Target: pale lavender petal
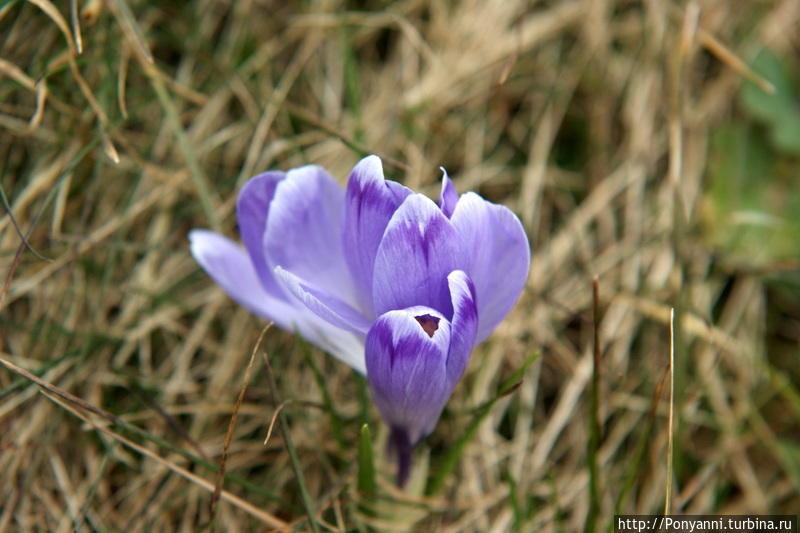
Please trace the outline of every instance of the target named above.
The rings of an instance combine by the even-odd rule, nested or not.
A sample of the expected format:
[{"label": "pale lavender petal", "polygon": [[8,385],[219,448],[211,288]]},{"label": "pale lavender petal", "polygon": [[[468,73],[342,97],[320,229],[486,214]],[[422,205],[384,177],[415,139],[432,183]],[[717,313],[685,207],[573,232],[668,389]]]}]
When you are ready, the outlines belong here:
[{"label": "pale lavender petal", "polygon": [[296,308],[286,301],[275,297],[266,291],[246,250],[229,239],[211,231],[195,229],[189,232],[191,254],[216,283],[225,290],[232,299],[255,314],[274,323],[282,329],[289,331],[297,331],[308,341],[335,356],[362,374],[366,372],[364,357],[364,342],[363,335],[357,335],[333,326],[305,309]]},{"label": "pale lavender petal", "polygon": [[319,166],[305,166],[288,171],[286,178],[277,185],[267,218],[266,230],[263,242],[266,255],[271,266],[281,266],[316,287],[325,287],[337,297],[352,305],[356,303],[352,280],[344,258],[341,238],[344,204],[344,190]]},{"label": "pale lavender petal", "polygon": [[258,315],[273,322],[284,329],[291,329],[291,322],[296,312],[290,304],[267,293],[258,276],[250,258],[243,248],[229,239],[212,231],[195,229],[189,232],[190,250],[195,259],[214,281],[224,289],[233,300]]},{"label": "pale lavender petal", "polygon": [[249,254],[262,283],[270,294],[283,300],[287,300],[287,296],[277,284],[266,256],[263,244],[267,218],[277,185],[285,178],[286,173],[278,171],[269,171],[254,177],[245,183],[239,195],[237,202],[237,219],[242,240]]},{"label": "pale lavender petal", "polygon": [[366,334],[370,326],[370,321],[364,317],[361,313],[325,290],[311,286],[307,282],[290,272],[280,267],[276,267],[275,272],[276,276],[286,289],[311,311],[334,326],[351,331],[362,336]]},{"label": "pale lavender petal", "polygon": [[472,192],[461,195],[451,219],[462,243],[464,252],[463,268],[475,285],[479,319],[477,338],[478,343],[487,338],[511,309],[519,296],[527,279],[530,262],[530,251],[528,241],[521,224],[517,217],[506,207],[488,202]]},{"label": "pale lavender petal", "polygon": [[[393,428],[404,430],[413,446],[432,430],[452,390],[447,378],[447,355],[450,338],[450,325],[442,315],[430,308],[416,306],[408,309],[391,311],[380,316],[374,323],[367,336],[365,349],[367,376],[374,399],[385,421]],[[430,334],[423,327],[421,320],[437,320],[437,329]]]},{"label": "pale lavender petal", "polygon": [[449,218],[452,216],[458,201],[458,195],[454,185],[450,179],[444,167],[440,167],[443,173],[441,194],[440,194],[439,205],[443,213]]},{"label": "pale lavender petal", "polygon": [[466,367],[475,342],[478,323],[478,315],[474,285],[467,275],[462,271],[454,271],[447,277],[453,309],[453,317],[451,321],[451,330],[447,367],[448,380],[451,387],[455,385],[461,377]]},{"label": "pale lavender petal", "polygon": [[380,314],[393,309],[401,309],[415,305],[425,305],[438,310],[449,318],[452,314],[452,306],[446,279],[448,274],[459,267],[459,257],[461,253],[461,244],[451,223],[431,200],[419,193],[408,197],[394,214],[387,227],[378,249],[374,267],[373,292],[375,311]]},{"label": "pale lavender petal", "polygon": [[364,158],[355,166],[348,181],[346,194],[343,239],[346,258],[360,296],[359,303],[368,313],[372,313],[373,302],[371,297],[373,284],[373,273],[375,258],[381,239],[388,223],[396,209],[412,191],[394,182],[385,180],[380,158],[373,155]]}]

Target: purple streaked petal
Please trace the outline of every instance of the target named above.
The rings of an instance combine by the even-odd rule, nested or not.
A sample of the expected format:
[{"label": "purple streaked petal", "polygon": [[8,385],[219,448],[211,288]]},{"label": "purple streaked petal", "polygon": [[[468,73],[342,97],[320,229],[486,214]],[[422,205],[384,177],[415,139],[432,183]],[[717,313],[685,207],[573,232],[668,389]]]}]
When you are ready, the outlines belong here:
[{"label": "purple streaked petal", "polygon": [[448,274],[458,267],[461,245],[454,228],[438,207],[428,198],[419,194],[413,194],[406,199],[391,219],[382,238],[375,260],[373,286],[374,309],[378,315],[393,309],[401,309],[416,305],[431,306],[448,317],[452,315],[452,306],[446,279]]},{"label": "purple streaked petal", "polygon": [[352,280],[344,258],[341,238],[344,203],[344,190],[320,167],[310,165],[291,170],[287,173],[286,178],[277,185],[267,218],[263,244],[269,263],[272,267],[280,266],[317,287],[325,287],[338,298],[350,304],[356,303]]},{"label": "purple streaked petal", "polygon": [[199,264],[220,287],[235,301],[255,314],[274,323],[283,330],[296,331],[313,344],[335,356],[362,374],[366,372],[363,351],[364,342],[363,335],[356,335],[333,326],[303,309],[302,312],[290,304],[269,294],[260,281],[249,256],[245,249],[227,238],[208,230],[195,229],[189,232],[190,246],[191,253]]},{"label": "purple streaked petal", "polygon": [[462,243],[465,255],[462,267],[475,285],[479,322],[476,343],[483,342],[512,308],[526,282],[530,263],[530,251],[527,238],[519,220],[508,208],[484,200],[475,193],[469,192],[461,196],[451,219]]},{"label": "purple streaked petal", "polygon": [[453,316],[450,329],[450,343],[447,361],[447,372],[449,385],[453,388],[462,375],[466,367],[475,342],[478,325],[478,313],[476,304],[475,289],[471,279],[462,271],[454,271],[447,277],[453,309]]},{"label": "purple streaked petal", "polygon": [[442,187],[440,195],[439,204],[441,211],[449,218],[451,218],[458,201],[458,195],[454,185],[450,179],[444,167],[440,167],[443,173],[442,183]]},{"label": "purple streaked petal", "polygon": [[270,294],[285,301],[286,295],[276,282],[264,251],[263,241],[269,209],[278,183],[285,178],[286,173],[278,171],[269,171],[256,176],[245,183],[239,195],[237,202],[237,219],[242,240],[250,256],[260,280]]},{"label": "purple streaked petal", "polygon": [[388,223],[396,209],[412,191],[394,182],[385,180],[380,159],[373,155],[364,158],[355,166],[348,180],[345,203],[344,228],[342,236],[347,262],[360,295],[359,303],[367,312],[371,313],[373,304],[371,297],[375,257],[382,237]]},{"label": "purple streaked petal", "polygon": [[304,280],[279,266],[274,269],[278,281],[309,310],[324,320],[337,327],[364,336],[370,327],[370,321],[359,312],[335,296],[322,289],[316,288],[310,285]]},{"label": "purple streaked petal", "polygon": [[[450,325],[444,317],[433,309],[417,306],[408,309],[389,311],[378,318],[367,334],[365,350],[367,375],[373,397],[384,419],[391,427],[405,431],[412,446],[432,430],[452,390],[447,378],[447,355],[450,338]],[[430,338],[415,317],[424,315],[434,316],[440,319],[438,328]]]}]

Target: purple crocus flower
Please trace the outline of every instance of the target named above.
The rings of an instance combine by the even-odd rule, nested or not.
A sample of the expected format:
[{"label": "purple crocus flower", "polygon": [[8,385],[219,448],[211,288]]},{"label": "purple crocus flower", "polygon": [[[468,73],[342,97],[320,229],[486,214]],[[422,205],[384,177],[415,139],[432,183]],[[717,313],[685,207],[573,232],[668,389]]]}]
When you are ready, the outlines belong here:
[{"label": "purple crocus flower", "polygon": [[191,252],[201,266],[235,301],[285,330],[294,331],[366,376],[376,405],[390,429],[390,446],[399,457],[398,484],[403,484],[409,472],[411,454],[415,445],[431,432],[464,369],[473,347],[488,337],[513,306],[526,282],[530,259],[529,243],[517,217],[504,206],[493,204],[470,192],[458,196],[445,171],[438,204],[393,181],[385,180],[379,157],[367,156],[354,167],[345,191],[320,166],[305,166],[285,172],[270,171],[250,179],[240,192],[236,210],[244,248],[225,237],[207,230],[191,230]]}]

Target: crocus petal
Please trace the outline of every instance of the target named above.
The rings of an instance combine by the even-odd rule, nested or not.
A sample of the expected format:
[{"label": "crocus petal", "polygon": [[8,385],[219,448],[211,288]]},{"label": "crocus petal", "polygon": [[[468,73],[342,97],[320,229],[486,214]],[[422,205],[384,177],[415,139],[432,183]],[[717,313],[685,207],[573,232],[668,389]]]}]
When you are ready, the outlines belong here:
[{"label": "crocus petal", "polygon": [[250,258],[243,248],[229,239],[212,231],[195,229],[189,232],[191,254],[203,268],[228,294],[231,298],[254,313],[273,322],[285,330],[291,328],[291,319],[296,313],[293,307],[283,300],[278,299],[267,293],[261,282]]},{"label": "crocus petal", "polygon": [[319,166],[305,166],[288,171],[285,179],[277,185],[267,218],[263,244],[266,256],[272,267],[279,266],[293,273],[316,287],[326,287],[337,297],[351,304],[355,303],[355,296],[351,277],[344,258],[341,238],[344,204],[344,190]]},{"label": "crocus petal", "polygon": [[453,317],[451,321],[449,350],[447,361],[447,376],[451,388],[455,386],[465,370],[471,352],[475,342],[478,324],[478,315],[474,285],[467,275],[462,271],[454,271],[448,275],[447,279],[453,308]]},{"label": "crocus petal", "polygon": [[401,309],[415,305],[425,305],[438,310],[448,317],[452,316],[452,306],[446,281],[447,275],[458,267],[459,256],[461,252],[460,242],[451,223],[431,200],[421,194],[413,194],[407,198],[395,213],[387,226],[376,255],[373,282],[373,293],[375,312],[380,314],[393,309]]},{"label": "crocus petal", "polygon": [[362,374],[366,372],[363,354],[363,338],[335,327],[309,313],[305,309],[301,312],[286,301],[275,297],[266,291],[246,250],[227,238],[211,231],[195,229],[189,232],[191,252],[195,259],[214,281],[223,288],[232,299],[255,314],[274,323],[282,329],[290,331],[295,330],[310,342],[335,356]]},{"label": "crocus petal", "polygon": [[280,267],[276,267],[275,272],[278,279],[290,293],[297,297],[311,312],[335,326],[362,335],[366,335],[371,323],[359,312],[335,296],[324,290],[310,286],[306,281]]},{"label": "crocus petal", "polygon": [[237,219],[242,240],[249,254],[261,281],[269,293],[280,299],[286,300],[286,295],[278,286],[267,260],[263,246],[263,242],[269,208],[275,194],[276,186],[285,178],[286,173],[278,171],[270,171],[256,176],[244,184],[237,201]]},{"label": "crocus petal", "polygon": [[[404,431],[412,446],[432,430],[452,390],[448,382],[446,365],[450,334],[450,324],[440,313],[427,307],[415,306],[407,309],[390,311],[378,317],[367,335],[365,350],[368,381],[375,401],[385,421],[392,427]],[[438,319],[437,329],[430,334],[424,329],[420,320]]]},{"label": "crocus petal", "polygon": [[298,313],[298,321],[294,326],[301,336],[324,351],[332,355],[362,375],[366,375],[366,369],[364,355],[364,336],[352,333],[333,326],[329,323],[307,313]]},{"label": "crocus petal", "polygon": [[441,210],[448,218],[452,217],[454,211],[458,200],[458,195],[454,185],[450,179],[444,167],[440,167],[443,173],[442,183],[442,187],[440,195],[439,204]]},{"label": "crocus petal", "polygon": [[385,180],[380,159],[373,155],[364,158],[356,165],[351,173],[347,186],[345,205],[343,240],[346,255],[346,259],[361,297],[359,303],[367,312],[372,313],[373,302],[370,296],[373,285],[373,271],[376,253],[386,227],[396,209],[412,191],[394,182]]},{"label": "crocus petal", "polygon": [[530,263],[530,251],[526,235],[518,218],[506,207],[488,202],[472,192],[461,195],[451,219],[462,243],[464,252],[464,269],[475,286],[479,320],[476,342],[482,342],[503,319],[513,306],[526,282]]}]

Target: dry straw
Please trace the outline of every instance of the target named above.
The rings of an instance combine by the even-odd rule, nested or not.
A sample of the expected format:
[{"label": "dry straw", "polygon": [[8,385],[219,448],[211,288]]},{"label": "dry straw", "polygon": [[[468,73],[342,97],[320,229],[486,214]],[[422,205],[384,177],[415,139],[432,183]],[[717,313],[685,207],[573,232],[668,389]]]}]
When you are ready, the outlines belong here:
[{"label": "dry straw", "polygon": [[[742,3],[590,0],[422,2],[339,2],[185,2],[0,0],[0,186],[7,202],[0,220],[0,352],[0,531],[179,531],[301,528],[340,531],[546,532],[584,530],[591,515],[596,531],[607,530],[614,512],[739,513],[793,512],[800,507],[796,436],[800,418],[797,367],[785,346],[796,346],[798,308],[792,287],[770,281],[797,269],[797,261],[760,264],[711,246],[703,229],[714,133],[732,124],[759,127],[737,103],[740,85],[749,79],[768,92],[772,83],[749,66],[753,53],[767,45],[793,66],[800,16],[797,0]],[[187,230],[210,225],[237,239],[233,213],[238,187],[255,172],[318,162],[342,180],[364,152],[381,154],[390,176],[435,197],[443,164],[461,191],[472,189],[513,209],[522,219],[535,251],[528,284],[516,308],[486,343],[477,348],[437,430],[425,442],[432,479],[456,443],[464,443],[439,492],[429,496],[393,490],[390,469],[376,471],[376,508],[392,508],[392,516],[363,517],[356,489],[360,427],[368,421],[377,455],[385,438],[364,384],[350,370],[275,329],[264,336],[275,385],[256,364],[231,424],[243,376],[263,324],[234,305],[202,275],[188,253]],[[272,393],[285,402],[276,422],[291,421],[262,444],[275,408]],[[592,274],[599,280],[602,320],[593,320]],[[498,389],[525,367],[514,391],[498,398]],[[673,346],[674,360],[665,372],[665,353]],[[214,479],[225,454],[224,482]],[[596,445],[586,447],[593,429],[600,428]]]}]

